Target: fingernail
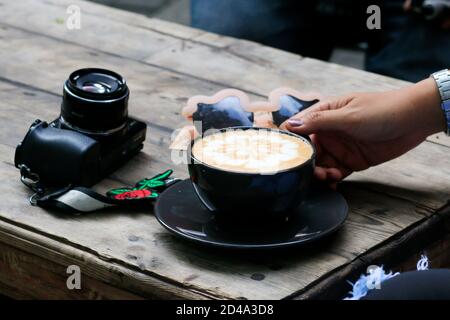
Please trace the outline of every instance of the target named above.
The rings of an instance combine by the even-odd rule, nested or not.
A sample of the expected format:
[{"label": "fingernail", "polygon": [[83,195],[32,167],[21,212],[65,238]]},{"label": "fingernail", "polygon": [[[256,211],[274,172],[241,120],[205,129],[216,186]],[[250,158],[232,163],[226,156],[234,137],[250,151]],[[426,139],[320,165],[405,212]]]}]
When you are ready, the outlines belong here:
[{"label": "fingernail", "polygon": [[290,119],[292,120],[288,120],[289,125],[293,127],[299,127],[303,125],[303,120],[301,119]]}]

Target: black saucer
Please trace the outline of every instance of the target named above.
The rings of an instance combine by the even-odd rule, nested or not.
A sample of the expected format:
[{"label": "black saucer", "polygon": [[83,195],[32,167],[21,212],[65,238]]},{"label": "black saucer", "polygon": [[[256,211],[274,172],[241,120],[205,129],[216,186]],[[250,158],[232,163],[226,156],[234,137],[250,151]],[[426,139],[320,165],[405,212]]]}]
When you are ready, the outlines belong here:
[{"label": "black saucer", "polygon": [[295,211],[288,220],[280,221],[253,221],[249,223],[241,223],[235,220],[221,221],[207,209],[203,205],[195,194],[190,180],[184,180],[173,185],[163,192],[155,205],[155,215],[158,221],[168,230],[185,239],[204,244],[226,248],[251,249],[278,248],[302,244],[317,240],[337,230],[346,220],[348,212],[348,207],[344,198],[334,190],[321,186],[315,186],[311,191],[309,196]]}]

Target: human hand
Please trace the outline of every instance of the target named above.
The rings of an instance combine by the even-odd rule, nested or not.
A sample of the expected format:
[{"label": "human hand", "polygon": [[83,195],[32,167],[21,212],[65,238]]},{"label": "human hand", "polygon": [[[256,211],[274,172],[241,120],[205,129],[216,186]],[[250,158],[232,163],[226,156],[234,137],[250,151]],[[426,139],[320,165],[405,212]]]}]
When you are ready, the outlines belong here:
[{"label": "human hand", "polygon": [[375,93],[354,93],[339,97],[333,97],[322,101],[298,114],[282,124],[281,128],[303,135],[310,135],[317,150],[317,158],[315,174],[318,179],[335,183],[343,179],[354,171],[359,171],[395,158],[401,155],[419,144],[429,135],[444,130],[446,125],[440,105],[440,95],[434,80],[427,79],[412,86],[387,92]]}]

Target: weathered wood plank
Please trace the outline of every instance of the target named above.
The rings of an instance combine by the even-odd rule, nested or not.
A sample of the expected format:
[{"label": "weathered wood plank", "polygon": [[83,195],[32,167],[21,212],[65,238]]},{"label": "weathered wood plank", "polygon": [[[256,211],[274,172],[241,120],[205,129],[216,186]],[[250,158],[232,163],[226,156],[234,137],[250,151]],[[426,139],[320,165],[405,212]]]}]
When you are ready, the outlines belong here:
[{"label": "weathered wood plank", "polygon": [[[353,258],[390,236],[390,232],[399,232],[412,217],[411,213],[418,209],[411,206],[404,207],[398,214],[399,202],[388,203],[386,198],[382,209],[377,205],[369,208],[373,214],[364,216],[353,210],[348,222],[336,237],[318,247],[265,254],[247,254],[224,252],[196,247],[178,240],[166,233],[146,212],[125,213],[121,212],[101,213],[83,217],[65,217],[51,216],[46,212],[37,208],[29,208],[25,200],[27,191],[14,192],[22,201],[22,205],[14,211],[7,207],[9,214],[1,214],[10,217],[15,221],[25,222],[41,232],[49,233],[59,241],[69,241],[74,245],[95,250],[100,259],[108,261],[122,261],[127,265],[176,281],[181,285],[195,289],[202,289],[213,296],[219,297],[272,298],[282,298],[318,279],[319,275],[332,271],[337,266],[348,263]],[[87,265],[94,271],[99,268],[97,261],[89,261]],[[395,216],[401,224],[396,221],[390,221],[389,209],[395,211]],[[256,281],[251,278],[256,274],[265,275],[264,281]],[[387,209],[386,217],[379,218],[375,215]],[[48,260],[56,259],[47,255]],[[11,193],[5,193],[11,199]],[[22,212],[27,212],[25,219]],[[351,205],[356,202],[351,200]]]},{"label": "weathered wood plank", "polygon": [[[125,13],[121,10],[110,10],[98,5],[90,3],[82,4],[91,15],[104,17],[130,25],[131,15],[133,15],[133,27],[144,28],[157,33],[182,40],[181,50],[183,55],[180,59],[185,60],[186,52],[184,52],[185,43],[191,43],[201,47],[210,46],[212,55],[222,55],[226,53],[249,62],[263,65],[266,69],[261,77],[254,77],[261,82],[251,91],[256,92],[267,82],[267,70],[275,70],[284,78],[281,82],[283,86],[289,85],[284,82],[285,77],[293,77],[290,86],[304,90],[318,90],[327,95],[335,95],[345,93],[349,91],[379,91],[393,89],[406,85],[405,81],[379,76],[373,74],[335,65],[329,64],[313,59],[306,59],[300,68],[305,69],[305,64],[310,66],[307,74],[312,75],[325,73],[334,79],[337,74],[338,78],[329,88],[320,87],[323,83],[321,78],[317,86],[308,87],[309,78],[301,86],[297,82],[300,78],[297,71],[296,64],[303,57],[248,41],[237,41],[232,38],[214,34],[156,19],[150,19],[140,15]],[[450,147],[450,139],[445,134],[431,136],[428,140]],[[191,69],[189,74],[196,74],[195,70],[204,70],[203,60],[201,59],[205,54],[203,48],[201,54],[192,58],[200,59],[201,69],[191,64],[185,66]],[[233,72],[241,72],[245,70],[248,74],[255,75],[255,71],[250,72],[245,69],[240,69],[233,64],[227,64],[226,74],[233,68]],[[340,90],[337,84],[341,84],[347,73],[351,73],[350,83],[343,82],[344,90]],[[68,4],[51,1],[47,3],[64,9]],[[234,80],[227,86],[236,86],[236,80],[241,78],[236,74]],[[180,45],[176,44],[170,52],[177,53]],[[361,81],[354,81],[355,74],[359,74]],[[375,80],[377,84],[367,82],[368,78]],[[275,84],[271,84],[268,90],[273,89]],[[286,70],[295,72],[286,75]],[[172,69],[174,64],[168,64]],[[267,91],[260,94],[265,95]]]},{"label": "weathered wood plank", "polygon": [[[5,270],[2,274],[0,281],[1,286],[8,287],[14,287],[18,289],[14,296],[22,298],[38,298],[54,296],[54,298],[62,297],[85,298],[89,297],[130,299],[142,298],[177,299],[204,299],[212,296],[198,293],[194,290],[177,286],[172,283],[158,279],[140,270],[115,261],[113,257],[106,255],[98,255],[95,251],[69,242],[66,238],[40,231],[32,226],[21,225],[0,217],[0,242],[3,246],[1,252],[2,256],[0,263],[2,267],[16,269],[17,274]],[[87,280],[85,284],[86,290],[67,292],[65,286],[66,268],[71,265],[76,265],[80,267],[82,277],[81,286]],[[36,285],[34,288],[27,288],[27,282],[24,278],[32,275],[37,275],[34,280]],[[57,282],[51,290],[44,281]],[[41,268],[38,274],[30,264],[36,264],[35,269]]]},{"label": "weathered wood plank", "polygon": [[[131,266],[143,269],[188,286],[192,285],[196,289],[202,288],[212,295],[253,298],[282,298],[286,296],[339,265],[344,264],[413,222],[424,217],[428,212],[409,203],[384,196],[370,201],[370,194],[350,185],[342,190],[349,201],[352,210],[349,220],[342,230],[332,242],[328,242],[319,250],[309,249],[271,254],[237,254],[201,248],[187,244],[174,238],[162,229],[152,216],[145,212],[126,213],[118,211],[93,214],[86,216],[59,216],[37,208],[29,207],[26,198],[29,193],[18,181],[18,172],[7,162],[11,160],[13,148],[6,146],[2,153],[0,172],[12,182],[9,186],[0,187],[0,191],[11,201],[3,205],[1,216],[31,226],[35,229],[52,235],[96,252],[100,257],[122,261]],[[251,278],[255,274],[262,274],[266,277],[264,281],[256,281]]]},{"label": "weathered wood plank", "polygon": [[[30,31],[37,35],[47,35],[65,42],[76,43],[90,49],[120,56],[124,58],[148,63],[160,68],[164,68],[225,86],[240,88],[247,91],[265,95],[274,88],[287,85],[302,90],[315,90],[320,89],[326,94],[336,94],[356,90],[362,91],[376,88],[379,90],[397,87],[407,83],[398,80],[361,71],[328,64],[311,59],[304,61],[299,56],[245,41],[233,41],[225,47],[216,47],[185,38],[174,38],[169,30],[167,34],[157,33],[151,29],[140,29],[129,25],[134,18],[142,20],[142,16],[130,13],[127,21],[123,18],[115,20],[109,18],[109,8],[82,1],[59,1],[57,6],[50,3],[27,0],[21,2],[4,4],[5,9],[0,17],[3,24]],[[78,4],[82,10],[83,24],[81,30],[68,30],[64,24],[56,24],[56,19],[65,19],[67,5]],[[83,30],[100,30],[109,36],[100,41],[96,32],[84,32]],[[328,79],[335,79],[339,81],[330,81],[325,87],[323,81],[324,71]],[[193,29],[179,26],[187,34]],[[7,13],[12,10],[16,13],[13,17]],[[124,33],[128,35],[126,41],[121,38]],[[198,34],[193,30],[191,39]],[[352,77],[344,77],[350,73]],[[44,11],[46,19],[43,18]]]},{"label": "weathered wood plank", "polygon": [[[15,64],[7,64],[0,67],[3,77],[59,95],[61,90],[62,83],[69,73],[73,70],[73,66],[81,66],[86,65],[86,61],[108,68],[112,68],[126,75],[132,91],[130,101],[130,108],[131,114],[148,123],[151,130],[166,130],[166,134],[158,136],[158,144],[161,148],[154,150],[165,155],[170,153],[162,147],[170,144],[170,135],[171,131],[185,124],[179,113],[181,107],[188,97],[202,90],[212,93],[220,89],[218,86],[181,76],[134,61],[128,61],[124,66],[121,58],[105,54],[91,55],[91,51],[73,44],[61,43],[45,36],[36,36],[30,39],[26,31],[12,29],[0,30],[0,35],[5,39],[1,44],[0,58],[5,61],[15,61]],[[446,152],[442,151],[442,155],[432,153],[428,150],[440,150],[436,147],[424,145],[401,158],[373,169],[378,174],[374,175],[369,171],[358,173],[359,180],[371,180],[376,177],[376,181],[404,187],[419,192],[402,192],[402,189],[391,188],[390,192],[399,192],[401,196],[427,205],[433,208],[438,208],[444,204],[447,196],[450,192],[450,185],[447,181],[448,166],[444,165],[446,161]],[[28,49],[18,56],[12,48],[27,47]],[[431,163],[438,163],[443,165],[435,166],[433,172],[427,173],[431,168]],[[29,67],[30,63],[41,66],[37,70]],[[319,68],[323,64],[315,65],[315,62],[307,61],[315,68]],[[65,51],[72,54],[63,58],[64,63],[60,62]],[[149,139],[156,139],[156,135],[149,131]],[[59,101],[55,100],[51,107],[59,106]],[[345,78],[356,77],[350,73]],[[338,68],[345,69],[335,65],[328,68]],[[156,85],[149,88],[148,83]],[[55,59],[48,59],[53,55]],[[41,79],[37,83],[34,79]],[[327,80],[321,82],[328,84]],[[413,163],[419,167],[414,168]],[[52,117],[56,117],[56,111]],[[416,157],[421,158],[417,162]]]},{"label": "weathered wood plank", "polygon": [[443,133],[438,133],[440,134],[433,135],[427,138],[427,140],[435,143],[449,147],[450,147],[450,138]]},{"label": "weathered wood plank", "polygon": [[379,166],[373,167],[365,171],[355,173],[349,177],[348,181],[360,182],[367,188],[413,201],[419,205],[427,207],[434,210],[441,208],[450,198],[450,169],[448,165],[450,148],[429,142],[424,142],[413,150],[407,153],[401,157]]},{"label": "weathered wood plank", "polygon": [[38,298],[41,299],[124,299],[128,300],[133,299],[138,299],[139,297],[128,292],[121,290],[81,273],[82,285],[80,289],[70,290],[66,287],[66,282],[68,275],[66,272],[68,266],[63,266],[57,265],[47,259],[40,258],[17,249],[4,243],[0,243],[0,282],[2,286],[18,289],[13,295],[15,298],[22,299]]},{"label": "weathered wood plank", "polygon": [[[189,76],[209,81],[218,85],[236,87],[252,92],[264,95],[277,86],[291,86],[297,89],[319,91],[327,95],[343,94],[349,91],[386,90],[406,85],[406,82],[353,69],[322,62],[314,59],[303,59],[295,55],[247,41],[238,41],[231,38],[214,35],[191,28],[157,20],[92,3],[80,1],[52,1],[27,3],[27,1],[14,3],[15,15],[8,15],[6,9],[2,22],[40,34],[44,34],[68,42],[74,42],[97,51],[120,55],[127,58],[149,63],[159,68],[164,68]],[[109,35],[105,41],[99,42],[95,33],[68,30],[62,22],[66,14],[66,7],[73,4],[79,5],[83,14],[84,28],[101,30]],[[450,144],[449,139],[433,139],[433,141],[446,145]],[[130,35],[125,42],[116,38],[125,33]],[[43,10],[49,20],[41,19]],[[323,78],[324,73],[329,81],[324,83]],[[17,21],[26,21],[19,25]],[[149,58],[143,59],[147,54]]]},{"label": "weathered wood plank", "polygon": [[[421,221],[445,203],[449,193],[448,172],[441,168],[449,149],[430,143],[425,143],[410,153],[390,163],[355,175],[339,187],[349,202],[351,211],[349,219],[341,232],[331,239],[312,247],[272,253],[235,253],[202,248],[181,241],[168,234],[155,220],[149,211],[122,212],[118,210],[81,216],[64,216],[29,206],[25,199],[30,192],[18,182],[18,173],[12,164],[14,148],[34,118],[50,120],[57,116],[62,83],[72,70],[79,67],[95,65],[113,69],[127,77],[132,93],[130,104],[131,114],[149,123],[148,139],[143,152],[123,168],[97,186],[97,190],[104,190],[123,182],[130,184],[142,177],[152,175],[172,165],[167,148],[169,133],[183,123],[178,111],[186,98],[197,93],[211,94],[224,86],[235,86],[260,96],[281,84],[303,89],[320,90],[326,94],[336,94],[352,91],[394,88],[406,84],[396,80],[296,56],[248,42],[238,41],[168,24],[84,2],[70,1],[83,6],[83,27],[96,32],[72,32],[56,22],[65,16],[65,9],[69,1],[16,1],[3,4],[0,14],[0,61],[8,62],[0,65],[0,109],[5,111],[0,116],[0,173],[10,184],[0,186],[0,191],[9,200],[2,203],[0,214],[5,242],[14,235],[17,248],[51,261],[61,261],[52,246],[60,243],[64,258],[84,263],[91,276],[138,295],[166,297],[171,296],[262,299],[287,297],[338,268],[347,265],[370,249],[381,244],[403,229]],[[177,176],[186,177],[185,166],[175,166]],[[126,274],[124,283],[116,280],[121,271]],[[100,32],[110,35],[103,40],[97,39]]]}]

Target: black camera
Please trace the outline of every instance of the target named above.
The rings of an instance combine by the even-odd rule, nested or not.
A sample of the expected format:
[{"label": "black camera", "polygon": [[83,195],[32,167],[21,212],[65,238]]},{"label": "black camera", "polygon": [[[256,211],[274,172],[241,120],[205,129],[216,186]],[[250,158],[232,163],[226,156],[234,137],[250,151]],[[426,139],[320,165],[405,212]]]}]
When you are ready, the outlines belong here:
[{"label": "black camera", "polygon": [[23,141],[17,146],[15,154],[15,165],[22,171],[22,180],[27,179],[44,186],[54,187],[71,185],[90,186],[96,183],[114,171],[142,149],[146,133],[146,123],[128,117],[128,106],[129,90],[123,77],[116,73],[108,70],[93,68],[89,68],[74,71],[64,83],[60,117],[49,123],[37,120],[32,124]]}]

